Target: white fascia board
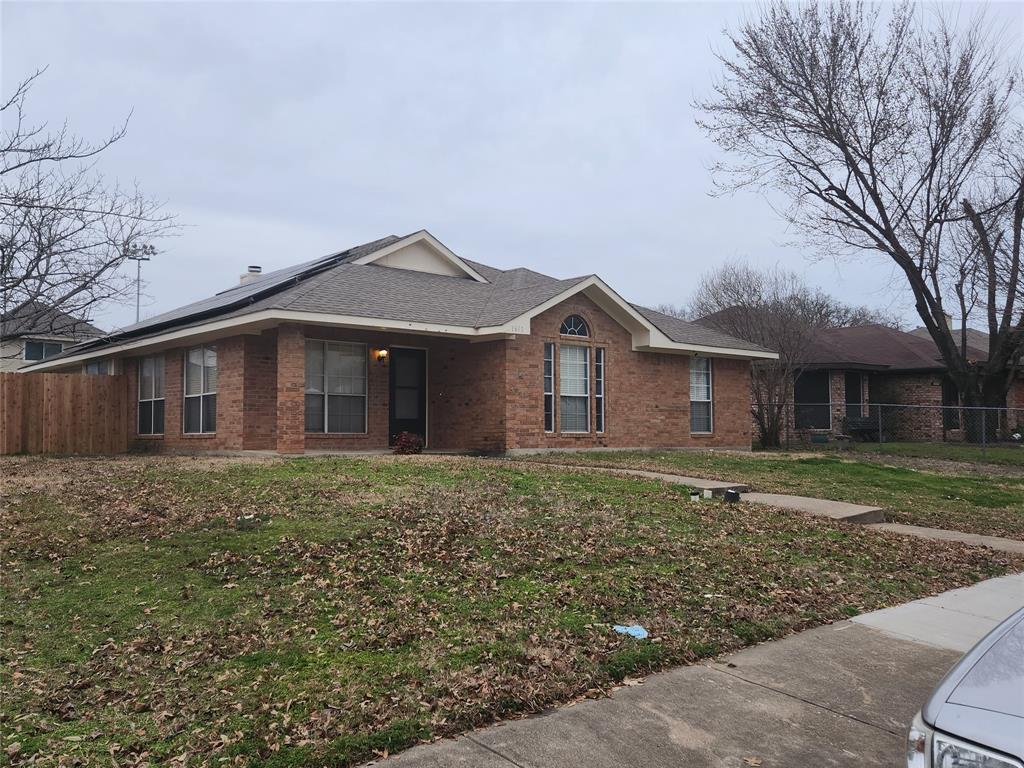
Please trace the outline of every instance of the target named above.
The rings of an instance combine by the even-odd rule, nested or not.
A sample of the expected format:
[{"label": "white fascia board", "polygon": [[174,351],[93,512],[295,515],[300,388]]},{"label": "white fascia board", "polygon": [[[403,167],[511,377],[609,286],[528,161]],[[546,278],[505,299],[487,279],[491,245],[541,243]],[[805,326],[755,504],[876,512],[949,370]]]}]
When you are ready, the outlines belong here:
[{"label": "white fascia board", "polygon": [[634,346],[635,351],[677,354],[693,356],[746,359],[779,359],[778,353],[690,344],[679,343],[670,341],[666,344],[658,345]]},{"label": "white fascia board", "polygon": [[489,282],[478,272],[470,266],[426,230],[421,230],[390,245],[353,261],[352,263],[358,265],[371,264],[410,245],[420,242],[426,243],[440,255],[469,277],[478,282],[485,283]]},{"label": "white fascia board", "polygon": [[605,304],[602,308],[614,315],[618,313],[633,321],[635,327],[630,327],[621,319],[615,318],[636,336],[638,332],[649,334],[656,329],[596,275],[591,275],[546,301],[534,307],[500,326],[493,326],[486,329],[488,333],[530,334],[530,322],[533,318],[579,293],[588,291],[588,297],[600,305]]},{"label": "white fascia board", "polygon": [[[670,339],[597,276],[591,276],[500,327],[510,332],[528,335],[530,331],[530,321],[534,317],[579,293],[583,292],[632,333],[632,346],[635,351],[664,352],[749,359],[778,359],[778,353],[756,351],[676,342]],[[620,318],[628,318],[633,324],[632,328]]]}]

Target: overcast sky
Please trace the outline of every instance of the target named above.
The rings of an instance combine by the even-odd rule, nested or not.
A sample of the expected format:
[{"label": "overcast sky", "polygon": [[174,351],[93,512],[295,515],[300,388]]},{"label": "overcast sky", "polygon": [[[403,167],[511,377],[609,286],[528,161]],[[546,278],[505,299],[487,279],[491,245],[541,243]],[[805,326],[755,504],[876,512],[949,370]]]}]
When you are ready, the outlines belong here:
[{"label": "overcast sky", "polygon": [[[744,259],[761,266],[784,265],[846,301],[896,311],[916,325],[899,280],[880,257],[834,264],[794,245],[769,202],[754,194],[714,198],[708,167],[718,151],[695,127],[691,100],[707,94],[725,26],[734,24],[753,6],[733,3],[642,4],[509,4],[179,3],[41,4],[2,2],[2,93],[38,67],[50,67],[32,90],[27,110],[33,119],[70,122],[75,133],[97,139],[132,111],[128,136],[102,156],[100,169],[123,182],[136,180],[186,226],[145,269],[149,316],[232,286],[249,263],[273,269],[384,236],[428,229],[458,254],[502,268],[525,266],[560,277],[597,273],[628,299],[650,305],[685,302],[700,274],[727,260]],[[994,11],[1023,40],[1024,4],[1003,4]],[[111,307],[97,319],[110,328],[133,321],[133,305]]]}]

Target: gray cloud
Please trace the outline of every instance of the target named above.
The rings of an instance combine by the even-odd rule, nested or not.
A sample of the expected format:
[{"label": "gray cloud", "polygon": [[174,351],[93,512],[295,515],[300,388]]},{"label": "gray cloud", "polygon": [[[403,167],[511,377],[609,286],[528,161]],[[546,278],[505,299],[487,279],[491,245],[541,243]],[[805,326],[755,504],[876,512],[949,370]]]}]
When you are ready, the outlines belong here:
[{"label": "gray cloud", "polygon": [[[38,66],[50,66],[29,102],[34,116],[55,122],[69,118],[77,133],[97,137],[134,109],[128,137],[102,158],[101,169],[124,182],[136,179],[188,225],[146,269],[150,315],[230,286],[248,263],[278,267],[388,234],[427,228],[457,252],[500,267],[527,266],[561,276],[597,272],[631,300],[652,304],[684,301],[700,273],[727,259],[746,258],[761,265],[783,264],[850,302],[905,308],[906,296],[890,290],[889,267],[881,260],[815,263],[812,254],[784,245],[790,238],[767,202],[754,194],[712,199],[708,168],[717,151],[696,129],[690,100],[705,93],[717,68],[711,50],[722,45],[721,31],[750,7],[736,4],[495,4],[183,3],[42,4],[5,2],[2,7],[3,92]],[[113,307],[99,320],[111,326],[133,320],[134,307]]]}]

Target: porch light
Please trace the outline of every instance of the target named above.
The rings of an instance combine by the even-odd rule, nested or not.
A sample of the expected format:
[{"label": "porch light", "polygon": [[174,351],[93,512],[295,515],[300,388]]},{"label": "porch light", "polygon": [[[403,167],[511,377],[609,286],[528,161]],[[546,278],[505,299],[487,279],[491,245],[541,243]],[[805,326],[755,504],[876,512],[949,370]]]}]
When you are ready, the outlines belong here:
[{"label": "porch light", "polygon": [[382,364],[382,365],[386,363],[388,356],[388,350],[383,348],[376,351],[376,356],[378,363]]}]

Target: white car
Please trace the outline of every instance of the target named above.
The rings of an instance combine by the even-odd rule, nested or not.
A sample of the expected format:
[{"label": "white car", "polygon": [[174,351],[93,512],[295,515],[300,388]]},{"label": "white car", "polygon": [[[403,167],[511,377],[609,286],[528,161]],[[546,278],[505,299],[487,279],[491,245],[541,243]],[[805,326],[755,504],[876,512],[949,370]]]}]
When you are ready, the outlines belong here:
[{"label": "white car", "polygon": [[966,654],[942,680],[922,709],[915,717],[908,733],[907,768],[1024,768],[1024,607],[999,625]]}]

